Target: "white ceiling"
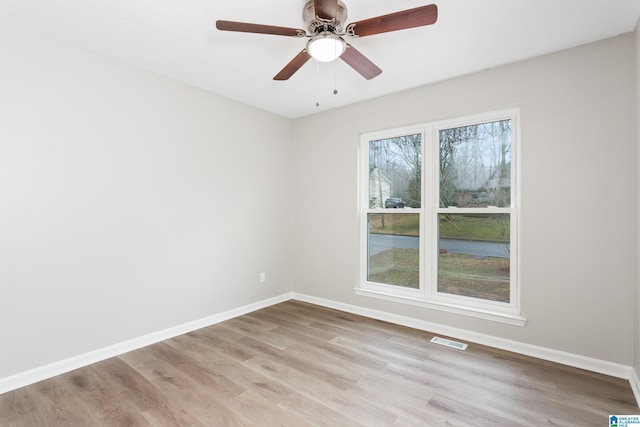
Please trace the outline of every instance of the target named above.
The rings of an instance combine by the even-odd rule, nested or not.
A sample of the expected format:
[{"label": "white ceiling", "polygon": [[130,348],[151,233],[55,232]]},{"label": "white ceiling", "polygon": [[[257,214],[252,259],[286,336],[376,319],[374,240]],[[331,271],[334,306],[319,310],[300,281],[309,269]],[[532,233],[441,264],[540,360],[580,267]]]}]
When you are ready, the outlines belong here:
[{"label": "white ceiling", "polygon": [[640,0],[344,0],[348,8],[347,23],[435,2],[439,10],[438,22],[431,26],[347,40],[384,71],[379,77],[367,81],[341,61],[321,65],[311,60],[288,81],[272,81],[273,77],[304,47],[305,39],[219,31],[215,29],[215,20],[220,19],[298,28],[304,28],[302,10],[306,0],[31,0],[0,0],[0,16],[15,24],[32,29],[48,37],[61,40],[122,61],[287,117],[294,118],[552,52],[632,31],[640,15]]}]

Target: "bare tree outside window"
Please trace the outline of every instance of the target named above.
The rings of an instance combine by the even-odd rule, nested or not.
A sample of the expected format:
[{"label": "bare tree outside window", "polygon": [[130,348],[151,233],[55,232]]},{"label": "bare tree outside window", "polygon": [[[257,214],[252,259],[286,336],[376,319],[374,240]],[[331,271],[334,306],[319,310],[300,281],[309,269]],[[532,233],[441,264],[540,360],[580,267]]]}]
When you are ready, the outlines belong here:
[{"label": "bare tree outside window", "polygon": [[369,209],[382,208],[395,213],[383,214],[377,213],[368,215],[368,249],[367,278],[371,281],[415,289],[419,288],[419,254],[420,214],[412,213],[410,209],[421,207],[422,149],[422,134],[411,134],[369,142]]},{"label": "bare tree outside window", "polygon": [[503,120],[440,130],[439,135],[440,152],[439,191],[439,203],[441,208],[446,208],[438,214],[439,244],[438,275],[438,291],[446,293],[503,302],[510,302],[510,213],[458,213],[457,208],[506,208],[511,206],[511,120]]},{"label": "bare tree outside window", "polygon": [[357,294],[421,305],[446,311],[468,311],[470,315],[489,317],[495,320],[518,323],[520,296],[518,279],[518,235],[517,178],[519,135],[519,108],[512,108],[362,134],[360,145],[360,236],[361,248],[360,271],[361,287],[356,289]]},{"label": "bare tree outside window", "polygon": [[493,122],[441,130],[439,134],[440,142],[440,207],[485,207],[489,206],[506,207],[510,205],[511,182],[511,124],[509,119]]},{"label": "bare tree outside window", "polygon": [[421,203],[422,139],[422,134],[413,134],[368,142],[369,144],[370,207],[384,208],[386,199],[393,198],[403,199],[409,207],[420,207]]}]

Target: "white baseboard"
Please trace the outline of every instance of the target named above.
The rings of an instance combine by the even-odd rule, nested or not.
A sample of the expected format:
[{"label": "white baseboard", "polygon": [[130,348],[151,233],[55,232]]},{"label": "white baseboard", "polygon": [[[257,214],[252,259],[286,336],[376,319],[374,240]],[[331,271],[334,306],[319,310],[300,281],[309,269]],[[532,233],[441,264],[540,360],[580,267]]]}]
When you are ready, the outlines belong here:
[{"label": "white baseboard", "polygon": [[639,375],[638,370],[632,368],[632,372],[631,377],[629,381],[633,392],[639,407],[640,407],[640,379]]},{"label": "white baseboard", "polygon": [[[444,325],[357,306],[301,294],[293,293],[293,299],[311,303],[343,311],[418,329],[455,338],[459,340],[467,341],[542,359],[615,377],[629,380],[634,388],[632,377],[636,372],[632,367],[598,359],[505,339]],[[636,401],[640,403],[640,396],[638,389],[637,374],[635,378],[636,383],[634,391]]]},{"label": "white baseboard", "polygon": [[41,381],[91,364],[168,339],[239,316],[282,302],[292,299],[292,294],[287,293],[282,295],[247,305],[173,327],[136,338],[100,349],[92,351],[50,364],[0,379],[0,394]]},{"label": "white baseboard", "polygon": [[636,401],[640,403],[640,380],[636,371],[632,367],[561,351],[491,336],[435,323],[334,301],[291,292],[170,328],[63,360],[8,377],[0,378],[0,394],[22,387],[131,351],[242,315],[276,304],[293,299],[397,324],[509,351],[628,380],[633,391]]}]

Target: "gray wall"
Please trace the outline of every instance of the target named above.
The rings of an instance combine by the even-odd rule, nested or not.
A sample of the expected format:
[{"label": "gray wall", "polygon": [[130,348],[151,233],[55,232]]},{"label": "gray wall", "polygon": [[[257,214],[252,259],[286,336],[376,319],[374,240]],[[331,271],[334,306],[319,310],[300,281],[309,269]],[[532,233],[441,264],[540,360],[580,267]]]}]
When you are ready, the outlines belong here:
[{"label": "gray wall", "polygon": [[[633,364],[635,239],[634,120],[634,37],[628,34],[605,41],[291,121],[90,53],[5,26],[0,29],[0,324],[0,378],[294,290],[311,295],[627,365]],[[522,311],[529,321],[524,328],[356,296],[358,265],[357,153],[360,133],[514,106],[521,105],[522,151],[521,259]],[[637,329],[635,367],[640,366],[640,337]],[[257,284],[260,271],[267,271],[267,285]]]},{"label": "gray wall", "polygon": [[635,85],[636,93],[635,114],[636,160],[636,215],[636,263],[635,298],[635,318],[634,327],[635,349],[635,356],[634,365],[638,378],[640,378],[640,172],[638,168],[640,164],[640,19],[636,25],[635,34]]},{"label": "gray wall", "polygon": [[[297,292],[527,343],[627,365],[633,364],[633,307],[635,199],[634,192],[634,93],[634,36],[627,34],[615,38],[397,94],[296,120],[294,124],[295,201],[294,226],[294,281]],[[358,273],[357,152],[359,133],[498,109],[520,105],[522,138],[520,260],[522,313],[529,321],[524,328],[354,295]]]},{"label": "gray wall", "polygon": [[[48,41],[3,25],[0,29],[0,299],[0,378],[291,291],[292,224],[292,172],[291,121],[69,46]],[[260,271],[267,272],[267,284],[257,284]]]}]

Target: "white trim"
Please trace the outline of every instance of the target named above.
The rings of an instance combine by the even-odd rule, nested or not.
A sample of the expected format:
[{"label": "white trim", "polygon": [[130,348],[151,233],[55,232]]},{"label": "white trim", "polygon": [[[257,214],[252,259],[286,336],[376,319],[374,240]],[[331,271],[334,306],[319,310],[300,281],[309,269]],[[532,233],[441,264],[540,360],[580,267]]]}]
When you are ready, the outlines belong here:
[{"label": "white trim", "polygon": [[[520,106],[515,107],[452,118],[426,124],[427,130],[424,134],[429,135],[427,142],[432,148],[431,158],[432,176],[431,184],[433,219],[431,233],[434,237],[439,235],[439,226],[438,215],[442,213],[464,214],[503,213],[510,215],[510,237],[509,241],[511,249],[509,260],[510,264],[510,295],[508,303],[497,304],[493,301],[442,292],[438,291],[438,260],[432,259],[433,264],[426,297],[430,302],[446,306],[453,305],[462,308],[468,307],[470,316],[475,312],[494,312],[496,316],[482,317],[491,320],[495,317],[500,322],[501,313],[506,313],[506,317],[512,317],[512,313],[520,314],[519,244],[519,201],[520,189],[518,180],[520,167],[519,159],[520,143]],[[495,122],[501,120],[511,120],[511,142],[510,147],[511,157],[510,180],[511,184],[510,195],[511,205],[504,207],[466,208],[452,207],[440,207],[440,130],[477,125]],[[432,239],[432,257],[437,256],[439,249],[439,239]]]},{"label": "white trim", "polygon": [[334,301],[293,292],[289,292],[281,295],[170,328],[70,358],[4,378],[0,378],[0,394],[40,381],[149,345],[239,316],[273,305],[293,299],[397,324],[471,342],[509,351],[628,380],[638,403],[640,400],[640,380],[637,373],[632,367],[602,360],[491,336],[444,325]]},{"label": "white trim", "polygon": [[[521,316],[519,253],[519,211],[520,193],[519,189],[520,175],[520,106],[510,108],[391,129],[360,134],[358,149],[358,193],[360,253],[359,257],[358,286],[354,291],[359,295],[377,298],[460,314],[523,327],[527,320]],[[438,291],[438,272],[439,236],[438,214],[447,212],[483,214],[488,213],[499,213],[510,214],[510,252],[509,302],[501,302]],[[500,120],[511,120],[511,205],[504,207],[469,208],[439,207],[439,185],[438,181],[440,152],[439,131],[453,127],[477,125],[494,122]],[[410,134],[422,134],[422,202],[420,208],[399,210],[370,207],[371,181],[369,174],[370,159],[369,152],[371,142]],[[416,289],[369,281],[368,277],[369,265],[369,214],[416,214],[420,215],[419,252],[419,285]]]},{"label": "white trim", "polygon": [[448,303],[437,299],[428,300],[422,297],[413,297],[409,295],[404,295],[397,292],[387,292],[365,288],[354,288],[354,292],[358,295],[413,305],[426,308],[458,314],[522,327],[526,324],[527,319],[517,314],[482,309],[471,306],[463,306],[453,303]]},{"label": "white trim", "polygon": [[271,298],[179,325],[99,349],[75,356],[27,371],[0,379],[0,394],[44,380],[106,359],[116,356],[199,329],[279,303],[292,299],[292,294],[288,293]]},{"label": "white trim", "polygon": [[639,374],[637,370],[632,368],[631,371],[631,375],[629,379],[630,384],[638,405],[640,408],[640,379]]},{"label": "white trim", "polygon": [[[388,322],[458,339],[537,358],[619,378],[631,381],[634,371],[632,367],[607,361],[530,344],[510,340],[431,322],[362,307],[310,296],[294,293],[293,299],[311,303],[371,318]],[[634,391],[636,399],[640,403],[639,395]]]}]

